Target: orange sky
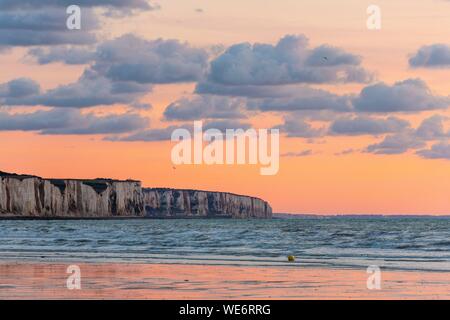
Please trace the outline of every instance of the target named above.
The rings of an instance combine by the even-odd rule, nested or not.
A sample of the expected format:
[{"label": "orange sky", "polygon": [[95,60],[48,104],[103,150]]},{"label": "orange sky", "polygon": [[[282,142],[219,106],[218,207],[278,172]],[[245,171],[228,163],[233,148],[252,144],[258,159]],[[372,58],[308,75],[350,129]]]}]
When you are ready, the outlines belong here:
[{"label": "orange sky", "polygon": [[[312,143],[302,138],[281,138],[281,153],[312,149],[312,155],[304,157],[282,157],[278,174],[274,176],[260,176],[258,166],[180,166],[174,171],[170,158],[171,142],[106,142],[101,135],[77,136],[44,136],[30,132],[0,132],[0,170],[12,172],[34,174],[46,177],[88,178],[103,177],[140,179],[146,187],[160,186],[227,191],[258,196],[269,201],[276,212],[331,214],[355,213],[380,214],[450,214],[450,161],[423,159],[410,152],[398,155],[376,155],[358,152],[342,156],[334,155],[346,149],[359,149],[380,141],[381,137],[366,136],[350,137],[322,137]],[[245,41],[271,43],[288,34],[304,34],[310,39],[311,45],[329,44],[361,56],[363,67],[376,73],[378,80],[391,84],[404,79],[421,77],[437,95],[449,95],[450,70],[412,69],[408,67],[408,56],[424,45],[450,42],[450,3],[442,0],[376,0],[382,11],[382,31],[369,31],[366,27],[366,7],[374,1],[349,0],[343,1],[320,0],[310,1],[231,0],[219,1],[164,0],[160,2],[163,9],[116,20],[106,20],[100,34],[103,38],[111,38],[130,32],[147,39],[174,38],[202,47],[220,44],[227,46]],[[77,80],[86,66],[69,66],[58,63],[41,66],[24,59],[27,49],[15,48],[0,55],[0,84],[21,77],[29,77],[39,82],[45,90]],[[154,109],[141,113],[150,117],[152,127],[162,127],[167,124],[160,120],[165,107],[182,96],[189,96],[196,84],[180,84],[158,85],[143,100],[152,104]],[[326,85],[320,87],[339,94],[358,93],[364,85],[360,84]],[[258,116],[251,121],[257,127],[280,124],[280,117],[269,112]],[[445,111],[401,115],[416,125],[426,117],[437,113],[450,116],[449,110]],[[108,112],[121,112],[126,106],[117,105],[107,108]],[[197,7],[203,9],[203,13],[196,12]]]}]

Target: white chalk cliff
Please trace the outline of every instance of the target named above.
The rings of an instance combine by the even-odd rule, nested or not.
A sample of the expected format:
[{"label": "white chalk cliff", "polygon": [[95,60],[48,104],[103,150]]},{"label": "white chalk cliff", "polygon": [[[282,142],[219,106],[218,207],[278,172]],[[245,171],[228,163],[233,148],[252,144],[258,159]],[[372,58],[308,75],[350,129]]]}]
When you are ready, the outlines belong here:
[{"label": "white chalk cliff", "polygon": [[130,180],[122,181],[107,179],[84,180],[70,179],[44,179],[39,177],[27,175],[20,175],[0,172],[0,217],[47,218],[109,218],[118,217],[179,218],[188,217],[211,218],[272,218],[272,209],[268,203],[258,198],[227,193],[192,190],[182,190],[159,188],[142,188],[139,181]]}]

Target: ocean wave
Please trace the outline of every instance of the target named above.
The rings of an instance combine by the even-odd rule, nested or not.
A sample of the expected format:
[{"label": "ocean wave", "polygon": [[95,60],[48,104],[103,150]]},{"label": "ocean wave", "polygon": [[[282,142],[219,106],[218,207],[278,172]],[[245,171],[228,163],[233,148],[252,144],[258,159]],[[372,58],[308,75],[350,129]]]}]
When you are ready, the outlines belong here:
[{"label": "ocean wave", "polygon": [[[388,269],[434,271],[450,271],[450,219],[414,218],[342,218],[320,219],[228,220],[164,220],[84,221],[0,221],[0,259],[17,260],[61,261],[99,261],[137,263],[186,263],[252,265],[311,266],[323,266],[337,268],[365,268],[374,264]],[[287,255],[297,256],[296,263],[288,263]]]}]

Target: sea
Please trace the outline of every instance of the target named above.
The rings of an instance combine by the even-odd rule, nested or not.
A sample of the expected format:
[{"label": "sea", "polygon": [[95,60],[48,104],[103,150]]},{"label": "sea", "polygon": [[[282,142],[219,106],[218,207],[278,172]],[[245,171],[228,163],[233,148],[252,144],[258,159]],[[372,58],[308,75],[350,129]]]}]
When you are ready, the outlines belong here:
[{"label": "sea", "polygon": [[[258,266],[274,266],[336,268],[365,268],[372,266],[394,270],[429,271],[450,271],[450,217],[355,217],[334,216],[322,217],[281,218],[268,220],[201,219],[147,220],[0,220],[0,261],[35,262],[130,263],[153,263]],[[289,262],[287,256],[295,256],[295,261]]]}]

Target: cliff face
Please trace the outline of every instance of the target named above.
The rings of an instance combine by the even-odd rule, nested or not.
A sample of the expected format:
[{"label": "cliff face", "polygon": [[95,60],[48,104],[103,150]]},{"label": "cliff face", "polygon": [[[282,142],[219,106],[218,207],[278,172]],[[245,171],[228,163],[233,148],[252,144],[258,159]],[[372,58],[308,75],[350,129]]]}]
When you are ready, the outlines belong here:
[{"label": "cliff face", "polygon": [[116,181],[104,179],[88,180],[68,180],[44,179],[32,176],[9,175],[2,173],[0,177],[0,214],[30,217],[98,217],[121,216],[138,216],[142,214],[143,206],[140,182],[132,181]]},{"label": "cliff face", "polygon": [[54,217],[69,218],[145,217],[219,217],[242,218],[270,218],[272,214],[271,206],[266,202],[256,198],[225,193],[188,190],[160,189],[142,189],[140,182],[131,180],[123,181],[104,179],[89,180],[55,179],[44,179],[35,176],[17,175],[0,172],[0,216],[48,218]]},{"label": "cliff face", "polygon": [[272,209],[268,203],[260,199],[252,197],[236,195],[228,193],[191,190],[181,190],[155,188],[151,189],[143,189],[145,210],[147,216],[156,217],[178,217],[182,216],[197,217],[219,217],[242,218],[271,218],[272,214]]}]

